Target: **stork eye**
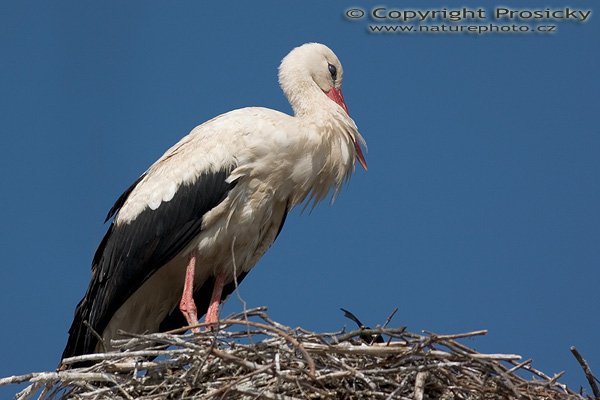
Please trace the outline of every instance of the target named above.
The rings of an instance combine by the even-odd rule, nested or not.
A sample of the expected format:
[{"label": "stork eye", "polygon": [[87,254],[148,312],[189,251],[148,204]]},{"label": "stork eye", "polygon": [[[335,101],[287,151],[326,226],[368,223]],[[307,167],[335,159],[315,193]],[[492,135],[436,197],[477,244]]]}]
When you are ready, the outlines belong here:
[{"label": "stork eye", "polygon": [[334,81],[337,79],[337,70],[335,66],[331,64],[328,64],[328,68],[331,75]]}]

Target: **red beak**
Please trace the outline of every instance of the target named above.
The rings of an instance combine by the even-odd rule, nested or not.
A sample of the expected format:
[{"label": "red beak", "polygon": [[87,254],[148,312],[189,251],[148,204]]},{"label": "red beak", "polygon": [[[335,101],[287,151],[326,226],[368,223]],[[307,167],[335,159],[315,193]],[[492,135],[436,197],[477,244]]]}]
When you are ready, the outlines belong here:
[{"label": "red beak", "polygon": [[349,115],[347,107],[344,100],[343,95],[340,89],[333,87],[327,92],[325,92],[327,96],[328,97],[343,108],[348,115]]},{"label": "red beak", "polygon": [[[341,89],[339,89],[334,87],[324,94],[340,106],[349,115],[348,109],[345,103]],[[366,162],[360,146],[353,137],[353,141],[356,153],[356,157],[361,165],[366,171],[368,170]]]}]

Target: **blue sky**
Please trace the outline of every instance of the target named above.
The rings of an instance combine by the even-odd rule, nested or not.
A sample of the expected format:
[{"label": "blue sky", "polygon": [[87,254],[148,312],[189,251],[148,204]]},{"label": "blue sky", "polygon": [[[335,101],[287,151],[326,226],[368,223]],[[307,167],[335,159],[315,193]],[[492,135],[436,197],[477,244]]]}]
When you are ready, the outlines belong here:
[{"label": "blue sky", "polygon": [[[489,336],[466,341],[482,352],[519,353],[548,374],[567,370],[562,381],[577,389],[586,382],[568,348],[575,344],[599,374],[600,349],[597,345],[600,269],[600,54],[600,24],[593,12],[587,23],[556,21],[554,34],[368,34],[368,19],[349,21],[342,14],[349,7],[373,8],[365,2],[245,2],[210,4],[195,1],[163,2],[22,1],[3,4],[0,14],[1,121],[3,144],[0,168],[2,180],[0,250],[3,265],[0,269],[0,376],[52,369],[58,364],[75,307],[88,285],[91,257],[104,232],[103,217],[121,192],[171,145],[197,125],[218,114],[245,106],[263,106],[291,112],[276,82],[276,67],[291,48],[311,40],[325,43],[335,51],[344,65],[344,93],[349,110],[369,145],[367,173],[359,168],[333,207],[323,204],[312,212],[292,212],[279,239],[244,282],[239,293],[250,306],[268,305],[272,317],[288,325],[328,331],[351,325],[338,308],[349,308],[368,324],[382,323],[394,307],[400,308],[391,325],[446,333],[488,328]],[[464,2],[459,5],[490,10],[497,6],[534,9],[540,2]],[[439,9],[452,6],[440,1],[384,3],[388,8]],[[240,303],[233,295],[224,308],[224,313],[240,310]],[[591,2],[569,1],[570,8],[589,10]],[[566,3],[550,0],[542,8],[564,8]],[[16,392],[16,387],[0,388],[0,398]]]}]

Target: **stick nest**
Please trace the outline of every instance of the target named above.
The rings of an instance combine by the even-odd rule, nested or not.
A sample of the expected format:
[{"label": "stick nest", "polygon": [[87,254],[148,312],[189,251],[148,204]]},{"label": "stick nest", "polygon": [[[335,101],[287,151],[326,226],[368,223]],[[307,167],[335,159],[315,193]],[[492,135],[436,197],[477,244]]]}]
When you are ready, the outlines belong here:
[{"label": "stick nest", "polygon": [[[125,338],[113,341],[120,351],[80,356],[63,360],[64,364],[73,367],[64,371],[35,373],[0,379],[0,384],[31,382],[30,386],[17,394],[17,399],[28,399],[35,396],[39,399],[180,399],[432,399],[586,399],[556,381],[560,375],[550,377],[531,367],[531,360],[520,362],[520,356],[507,354],[481,354],[459,342],[461,338],[483,335],[486,330],[453,335],[417,334],[408,332],[403,328],[359,329],[353,332],[315,333],[299,328],[293,329],[271,320],[262,308],[256,308],[222,320],[219,331],[203,330],[199,333],[175,334],[179,332],[137,335],[123,333]],[[92,367],[74,368],[75,364],[84,361],[96,362]],[[379,334],[378,343],[365,343]]]}]

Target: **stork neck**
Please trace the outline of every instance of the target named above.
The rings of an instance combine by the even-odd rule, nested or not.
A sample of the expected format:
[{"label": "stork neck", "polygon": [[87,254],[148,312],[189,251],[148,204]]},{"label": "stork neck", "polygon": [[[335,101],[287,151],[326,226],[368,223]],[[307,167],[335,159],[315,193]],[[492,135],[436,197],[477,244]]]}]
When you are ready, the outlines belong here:
[{"label": "stork neck", "polygon": [[[304,119],[309,119],[316,123],[327,123],[334,119],[344,121],[349,117],[342,108],[330,99],[315,85],[312,85],[299,92],[294,91],[288,98],[296,117]],[[301,95],[295,95],[295,93],[301,93]]]}]

